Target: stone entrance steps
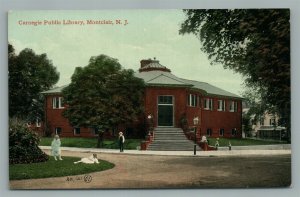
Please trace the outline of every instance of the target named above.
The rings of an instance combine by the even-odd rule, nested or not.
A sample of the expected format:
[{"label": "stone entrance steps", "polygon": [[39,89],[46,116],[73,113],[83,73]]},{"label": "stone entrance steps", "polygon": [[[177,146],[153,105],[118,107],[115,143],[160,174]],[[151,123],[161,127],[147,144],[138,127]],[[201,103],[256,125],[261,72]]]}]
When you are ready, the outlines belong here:
[{"label": "stone entrance steps", "polygon": [[[175,128],[169,127],[167,128],[155,128],[154,133],[154,140],[149,146],[147,150],[158,151],[193,151],[194,149],[194,143],[186,138],[181,128]],[[197,150],[201,150],[202,149],[198,146],[197,145]]]}]

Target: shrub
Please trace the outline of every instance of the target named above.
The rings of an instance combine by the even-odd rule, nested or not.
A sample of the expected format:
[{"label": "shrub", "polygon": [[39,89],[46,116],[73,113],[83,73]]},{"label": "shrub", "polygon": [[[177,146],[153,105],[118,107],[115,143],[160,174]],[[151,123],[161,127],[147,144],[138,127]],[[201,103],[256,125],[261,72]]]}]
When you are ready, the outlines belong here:
[{"label": "shrub", "polygon": [[50,124],[47,122],[48,123],[44,124],[44,135],[47,137],[51,137],[52,136],[52,132],[50,128]]},{"label": "shrub", "polygon": [[40,139],[38,135],[29,129],[25,123],[25,122],[16,119],[12,119],[9,123],[9,163],[11,164],[26,163],[34,163],[47,161],[50,157],[44,153],[38,146]]}]

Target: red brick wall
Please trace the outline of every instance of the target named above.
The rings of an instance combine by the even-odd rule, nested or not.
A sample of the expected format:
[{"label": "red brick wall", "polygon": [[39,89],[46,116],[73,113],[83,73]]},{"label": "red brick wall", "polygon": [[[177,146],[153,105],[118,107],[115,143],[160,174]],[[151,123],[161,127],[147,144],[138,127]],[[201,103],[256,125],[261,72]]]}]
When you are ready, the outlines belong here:
[{"label": "red brick wall", "polygon": [[[241,137],[242,122],[242,110],[241,101],[239,100],[227,98],[210,97],[206,97],[201,94],[201,92],[194,91],[190,91],[185,88],[173,88],[151,87],[147,87],[145,94],[145,111],[146,115],[151,113],[154,117],[154,126],[157,127],[157,99],[159,95],[174,95],[174,118],[175,122],[174,127],[180,127],[180,119],[184,113],[187,118],[189,127],[191,128],[194,127],[193,118],[199,116],[199,123],[197,126],[197,133],[198,137],[206,134],[208,128],[212,129],[212,137]],[[187,101],[187,95],[194,94],[201,100],[199,105],[199,99],[196,107],[188,106]],[[212,111],[204,109],[204,98],[213,98],[213,109]],[[238,101],[238,107],[237,112],[229,112],[230,101]],[[218,100],[225,100],[225,111],[218,111]],[[236,136],[232,136],[232,131],[235,127],[238,131]],[[219,135],[219,131],[221,128],[224,129],[224,135],[222,136]]]},{"label": "red brick wall", "polygon": [[184,88],[172,88],[152,87],[147,87],[145,93],[145,101],[144,99],[145,105],[145,113],[146,115],[151,114],[153,115],[154,127],[157,127],[157,119],[158,111],[157,107],[158,101],[158,96],[163,95],[175,96],[174,97],[173,103],[174,111],[174,127],[180,127],[179,121],[182,115],[182,114],[186,112],[186,89]]},{"label": "red brick wall", "polygon": [[[212,98],[213,100],[213,110],[206,110],[203,106],[202,110],[201,131],[201,135],[206,135],[207,130],[208,128],[212,129],[212,137],[241,137],[242,121],[242,109],[241,100],[237,100],[228,98],[227,99],[214,97],[204,97],[207,98]],[[237,110],[237,112],[229,112],[229,105],[230,101],[237,101],[238,105]],[[225,100],[225,111],[219,111],[217,110],[218,106],[218,100]],[[238,132],[236,136],[232,136],[232,129],[233,129],[236,128]],[[224,129],[224,136],[219,136],[219,131],[221,128]],[[202,107],[204,102],[203,100],[202,105]]]},{"label": "red brick wall", "polygon": [[[200,133],[200,128],[202,115],[201,106],[202,100],[201,102],[202,94],[200,92],[192,91],[187,91],[186,94],[186,99],[188,98],[188,95],[192,94],[197,96],[197,105],[195,106],[188,106],[188,101],[186,100],[186,107],[187,105],[186,115],[188,122],[189,127],[191,128],[196,127],[197,135],[198,138],[201,134]],[[199,122],[198,125],[194,125],[194,121],[193,121],[195,117],[197,117],[199,118]]]},{"label": "red brick wall", "polygon": [[89,128],[82,128],[80,129],[80,133],[79,135],[75,135],[74,132],[74,127],[71,126],[68,120],[64,116],[63,118],[62,111],[63,113],[64,109],[53,109],[52,102],[52,98],[54,97],[58,97],[61,95],[48,95],[46,101],[46,110],[45,119],[47,122],[49,126],[51,131],[54,135],[55,131],[55,127],[60,127],[62,130],[61,137],[95,137],[97,136],[93,135],[92,130]]},{"label": "red brick wall", "polygon": [[[154,127],[157,127],[157,116],[158,110],[157,108],[158,96],[163,95],[172,95],[174,98],[173,104],[174,108],[174,127],[180,127],[180,118],[185,114],[187,118],[189,126],[193,128],[193,118],[197,116],[199,117],[199,123],[197,126],[197,131],[198,137],[205,135],[208,128],[212,129],[212,137],[219,137],[219,131],[222,127],[224,130],[224,136],[222,137],[241,137],[241,133],[242,109],[241,100],[236,100],[228,98],[222,98],[226,103],[226,111],[217,111],[219,97],[206,97],[209,98],[213,98],[213,109],[212,111],[204,109],[204,97],[201,92],[191,91],[183,87],[172,88],[168,87],[147,87],[145,93],[145,115],[151,114],[153,115]],[[96,137],[90,128],[81,128],[80,135],[74,135],[73,127],[70,125],[68,120],[62,116],[63,109],[53,109],[52,104],[52,98],[60,95],[48,95],[46,101],[46,109],[45,120],[48,121],[50,128],[53,133],[55,132],[55,127],[62,127],[62,137]],[[196,107],[188,106],[187,101],[187,94],[195,94],[201,101],[199,106],[199,99]],[[238,108],[237,112],[229,112],[229,103],[233,100],[238,102]],[[238,135],[232,136],[232,131],[235,127],[238,131]]]}]

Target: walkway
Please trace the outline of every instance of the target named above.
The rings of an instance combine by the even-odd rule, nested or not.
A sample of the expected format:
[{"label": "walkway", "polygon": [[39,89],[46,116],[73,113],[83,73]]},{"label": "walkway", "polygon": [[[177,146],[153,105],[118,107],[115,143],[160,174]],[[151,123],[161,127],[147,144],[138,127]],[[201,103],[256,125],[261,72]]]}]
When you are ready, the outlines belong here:
[{"label": "walkway", "polygon": [[[240,151],[235,150],[231,151],[197,152],[197,156],[190,156],[194,153],[189,152],[139,151],[129,150],[124,153],[120,153],[115,150],[66,148],[62,148],[62,153],[63,157],[69,156],[76,157],[86,157],[92,154],[88,152],[102,152],[97,156],[101,159],[114,163],[115,167],[108,170],[81,175],[58,177],[53,178],[22,180],[10,181],[10,189],[71,189],[80,188],[84,189],[123,188],[208,188],[242,188],[273,187],[288,187],[291,183],[291,156],[287,150],[247,151],[244,150]],[[44,151],[48,154],[50,153],[49,147],[45,147]],[[238,156],[238,154],[243,154],[243,156]],[[70,163],[70,167],[75,164]],[[264,154],[263,156],[256,154]]]},{"label": "walkway", "polygon": [[[235,156],[258,155],[272,155],[291,154],[291,148],[290,144],[281,144],[277,145],[271,145],[249,146],[234,146],[230,152],[227,147],[222,147],[217,151],[197,151],[196,156],[201,156],[205,157],[210,156]],[[152,151],[130,150],[126,150],[122,154],[146,155],[157,155],[190,156],[194,156],[194,151]],[[85,153],[89,152],[102,153],[107,153],[120,154],[119,150],[115,149],[109,149],[89,148],[85,148],[65,147],[61,147],[61,150],[76,152],[81,152]],[[52,148],[49,146],[40,146],[41,149],[48,150]]]}]

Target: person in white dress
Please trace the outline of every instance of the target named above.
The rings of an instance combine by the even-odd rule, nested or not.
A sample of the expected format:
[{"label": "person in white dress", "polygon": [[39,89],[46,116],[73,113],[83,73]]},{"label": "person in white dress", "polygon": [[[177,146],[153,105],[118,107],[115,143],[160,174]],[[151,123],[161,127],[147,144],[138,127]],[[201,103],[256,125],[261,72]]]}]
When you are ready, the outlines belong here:
[{"label": "person in white dress", "polygon": [[203,134],[201,141],[202,142],[207,143],[207,137],[204,135]]},{"label": "person in white dress", "polygon": [[61,148],[60,150],[61,143],[60,139],[58,135],[55,135],[53,140],[51,144],[51,153],[53,157],[54,155],[54,158],[56,161],[58,156],[59,160],[64,160],[61,157]]},{"label": "person in white dress", "polygon": [[90,164],[94,164],[94,163],[98,164],[99,162],[97,158],[97,154],[95,154],[91,155],[91,156],[87,158],[83,158],[80,160],[76,162],[73,163],[75,164],[81,163]]}]

